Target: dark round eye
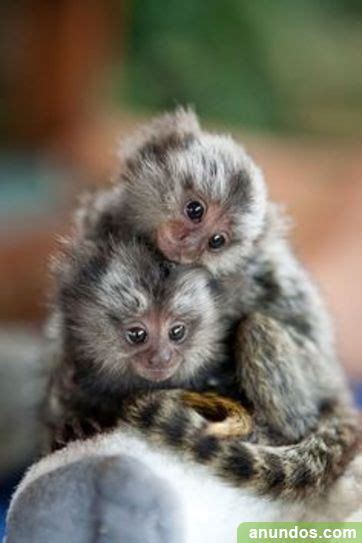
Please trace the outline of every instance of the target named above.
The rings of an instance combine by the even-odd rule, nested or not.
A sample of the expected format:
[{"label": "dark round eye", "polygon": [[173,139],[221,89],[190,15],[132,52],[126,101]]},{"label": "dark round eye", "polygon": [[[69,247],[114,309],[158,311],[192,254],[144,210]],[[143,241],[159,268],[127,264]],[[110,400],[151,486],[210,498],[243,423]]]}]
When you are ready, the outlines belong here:
[{"label": "dark round eye", "polygon": [[226,241],[226,237],[222,234],[214,234],[209,240],[209,247],[212,251],[216,251],[225,245]]},{"label": "dark round eye", "polygon": [[187,203],[185,207],[185,213],[190,220],[196,222],[200,222],[203,216],[205,211],[204,206],[201,202],[196,200],[192,200]]},{"label": "dark round eye", "polygon": [[170,328],[169,332],[169,336],[170,340],[175,342],[179,342],[185,337],[186,329],[185,325],[181,324],[177,324]]},{"label": "dark round eye", "polygon": [[133,345],[145,343],[146,340],[148,335],[146,330],[143,328],[139,326],[135,326],[126,330],[126,340],[131,344],[135,344]]}]

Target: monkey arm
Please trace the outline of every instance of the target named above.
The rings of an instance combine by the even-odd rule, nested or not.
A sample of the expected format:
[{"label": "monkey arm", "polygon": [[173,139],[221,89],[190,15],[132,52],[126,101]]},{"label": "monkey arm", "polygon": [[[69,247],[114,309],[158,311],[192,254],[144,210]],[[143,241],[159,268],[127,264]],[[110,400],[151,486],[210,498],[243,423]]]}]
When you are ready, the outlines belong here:
[{"label": "monkey arm", "polygon": [[222,438],[229,438],[233,436],[242,437],[246,438],[251,435],[253,428],[252,419],[249,413],[240,403],[212,392],[199,393],[197,392],[186,391],[180,395],[182,404],[192,408],[209,422],[209,426],[207,430],[208,434]]},{"label": "monkey arm", "polygon": [[[247,397],[253,403],[255,420],[270,433],[273,438],[284,444],[298,441],[316,426],[320,412],[321,400],[318,396],[321,392],[313,382],[313,374],[320,366],[320,359],[322,355],[313,341],[286,324],[256,311],[240,323],[236,335],[235,354],[238,380]],[[314,377],[317,381],[320,377],[315,373]]]}]

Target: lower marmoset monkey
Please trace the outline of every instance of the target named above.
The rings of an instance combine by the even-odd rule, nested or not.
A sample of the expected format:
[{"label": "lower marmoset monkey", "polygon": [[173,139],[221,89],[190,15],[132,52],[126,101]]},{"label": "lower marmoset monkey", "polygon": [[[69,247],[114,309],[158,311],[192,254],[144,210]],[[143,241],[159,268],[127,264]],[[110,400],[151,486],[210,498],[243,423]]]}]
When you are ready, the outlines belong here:
[{"label": "lower marmoset monkey", "polygon": [[[233,359],[228,357],[224,345],[225,327],[219,313],[218,295],[208,272],[203,268],[179,266],[172,267],[152,250],[136,240],[106,244],[74,239],[56,265],[57,281],[53,330],[57,363],[51,386],[49,408],[53,444],[56,448],[74,437],[127,423],[137,427],[147,435],[200,462],[209,465],[219,475],[236,485],[248,485],[263,494],[287,497],[297,497],[323,489],[341,472],[357,446],[355,420],[346,413],[342,426],[334,421],[333,406],[317,430],[298,444],[281,447],[250,443],[245,440],[253,436],[254,428],[246,411],[239,407],[236,411],[238,430],[233,425],[223,433],[222,425],[214,411],[215,399],[210,392],[229,396],[229,403],[242,404],[244,400],[236,379]],[[206,393],[202,401],[194,392]],[[224,403],[226,414],[234,408]],[[210,420],[201,415],[209,411]]]},{"label": "lower marmoset monkey", "polygon": [[276,445],[297,442],[318,426],[321,414],[325,408],[350,405],[351,398],[335,352],[333,335],[328,317],[316,288],[293,254],[285,237],[285,221],[279,209],[269,199],[262,174],[241,146],[230,137],[217,135],[202,131],[194,112],[179,109],[153,121],[125,144],[121,157],[121,169],[114,186],[88,199],[79,214],[79,222],[83,237],[94,241],[123,240],[125,232],[132,231],[156,247],[171,262],[201,266],[208,270],[218,285],[223,316],[235,330],[228,342],[234,345],[235,371],[240,390],[252,406],[258,426],[263,427]]},{"label": "lower marmoset monkey", "polygon": [[162,387],[198,389],[212,388],[210,384],[226,361],[223,342],[225,330],[219,315],[216,299],[211,293],[210,277],[205,269],[173,268],[158,255],[132,238],[125,243],[100,245],[73,239],[68,245],[64,253],[55,263],[56,285],[51,332],[54,345],[55,366],[52,381],[49,408],[50,422],[56,433],[74,417],[78,422],[91,420],[103,427],[110,427],[119,416],[124,398]]}]

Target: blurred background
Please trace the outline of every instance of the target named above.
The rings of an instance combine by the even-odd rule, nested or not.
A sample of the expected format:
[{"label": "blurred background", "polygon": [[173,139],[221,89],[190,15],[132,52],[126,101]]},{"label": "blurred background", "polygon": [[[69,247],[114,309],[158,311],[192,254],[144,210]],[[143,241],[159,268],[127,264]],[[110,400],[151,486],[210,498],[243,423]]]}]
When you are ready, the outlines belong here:
[{"label": "blurred background", "polygon": [[273,197],[284,203],[296,222],[293,233],[295,249],[318,280],[335,318],[339,351],[357,398],[362,376],[360,319],[362,312],[362,152],[362,3],[358,0],[277,0],[273,2],[238,0],[135,0],[131,1],[61,0],[52,3],[45,0],[1,0],[0,15],[0,486],[4,514],[7,496],[20,473],[37,453],[39,431],[35,415],[42,379],[38,360],[43,322],[46,316],[49,285],[47,269],[49,256],[57,247],[57,236],[68,231],[71,211],[81,191],[109,182],[115,160],[116,141],[140,122],[178,104],[193,104],[206,127],[231,132],[240,139],[264,170]]}]

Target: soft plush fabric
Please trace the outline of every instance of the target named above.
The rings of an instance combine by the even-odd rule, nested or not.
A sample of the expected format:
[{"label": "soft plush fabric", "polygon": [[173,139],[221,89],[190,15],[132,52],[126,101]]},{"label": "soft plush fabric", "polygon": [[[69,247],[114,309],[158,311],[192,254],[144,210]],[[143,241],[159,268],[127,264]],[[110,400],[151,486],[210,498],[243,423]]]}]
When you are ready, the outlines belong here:
[{"label": "soft plush fabric", "polygon": [[88,457],[57,468],[47,473],[25,488],[19,497],[17,505],[9,516],[7,543],[62,543],[66,542],[83,543],[95,542],[100,543],[122,542],[133,543],[180,543],[182,535],[177,514],[177,500],[167,484],[157,477],[137,460],[125,455],[121,456]]},{"label": "soft plush fabric", "polygon": [[71,443],[68,447],[41,460],[29,470],[14,496],[9,510],[7,543],[79,542],[92,541],[96,543],[141,542],[198,543],[203,540],[212,543],[235,541],[236,528],[241,521],[314,520],[362,520],[362,455],[355,459],[350,465],[345,475],[336,483],[327,497],[293,504],[255,496],[251,490],[233,488],[210,474],[206,466],[197,466],[179,459],[174,455],[150,445],[140,436],[128,430],[122,430],[84,442]]}]

